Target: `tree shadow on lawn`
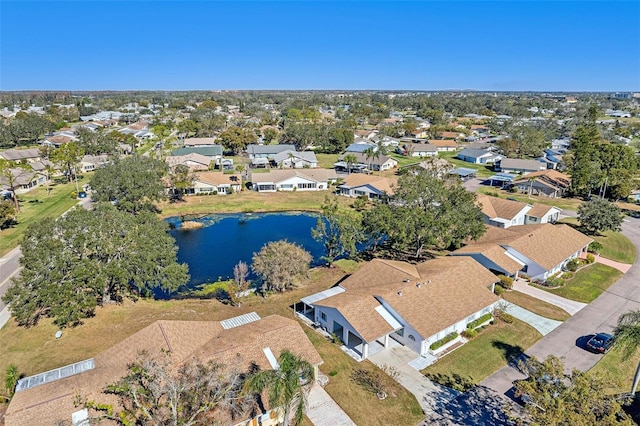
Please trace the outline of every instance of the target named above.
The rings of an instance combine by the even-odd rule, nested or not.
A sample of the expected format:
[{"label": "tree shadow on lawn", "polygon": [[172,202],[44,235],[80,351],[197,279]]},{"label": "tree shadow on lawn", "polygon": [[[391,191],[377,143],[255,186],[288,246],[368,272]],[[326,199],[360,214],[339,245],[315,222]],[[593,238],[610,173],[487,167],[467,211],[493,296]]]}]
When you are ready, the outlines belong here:
[{"label": "tree shadow on lawn", "polygon": [[[528,359],[529,357],[524,354],[524,349],[519,346],[515,346],[501,341],[493,340],[492,342],[492,346],[502,351],[504,359],[506,360],[508,364],[512,365],[516,360],[524,355]],[[526,362],[526,359],[521,360]],[[517,366],[517,363],[514,365]]]}]

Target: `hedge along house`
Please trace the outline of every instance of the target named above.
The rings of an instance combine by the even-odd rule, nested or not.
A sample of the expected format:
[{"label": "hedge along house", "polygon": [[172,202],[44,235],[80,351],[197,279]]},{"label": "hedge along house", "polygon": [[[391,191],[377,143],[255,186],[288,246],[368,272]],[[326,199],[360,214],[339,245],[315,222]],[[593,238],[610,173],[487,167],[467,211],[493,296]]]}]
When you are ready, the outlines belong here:
[{"label": "hedge along house", "polygon": [[594,240],[567,225],[555,225],[548,223],[516,226],[504,229],[487,225],[487,232],[476,241],[465,246],[450,254],[456,257],[465,256],[472,257],[489,270],[495,273],[507,275],[517,278],[520,272],[525,273],[533,279],[544,280],[558,272],[571,260],[578,257],[582,252],[586,252],[588,245]]},{"label": "hedge along house", "polygon": [[362,267],[337,286],[302,299],[294,306],[298,314],[314,322],[316,326],[334,335],[344,343],[343,349],[359,361],[388,347],[391,338],[408,347],[423,357],[435,359],[435,354],[429,346],[454,332],[461,333],[470,322],[493,310],[499,298],[493,294],[493,288],[498,279],[472,258],[454,257],[442,257],[414,265],[404,262],[378,259],[365,263]]}]

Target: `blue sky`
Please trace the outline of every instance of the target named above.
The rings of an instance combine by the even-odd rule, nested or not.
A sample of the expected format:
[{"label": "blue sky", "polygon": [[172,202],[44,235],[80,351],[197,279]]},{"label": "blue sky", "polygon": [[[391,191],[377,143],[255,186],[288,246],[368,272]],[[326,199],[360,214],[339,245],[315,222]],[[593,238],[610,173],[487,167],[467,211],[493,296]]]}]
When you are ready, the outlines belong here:
[{"label": "blue sky", "polygon": [[0,90],[186,90],[209,89],[343,89],[442,90],[448,89],[560,91],[640,91],[640,1],[531,2],[513,1],[338,2],[212,1],[51,1],[41,2],[0,0]]}]

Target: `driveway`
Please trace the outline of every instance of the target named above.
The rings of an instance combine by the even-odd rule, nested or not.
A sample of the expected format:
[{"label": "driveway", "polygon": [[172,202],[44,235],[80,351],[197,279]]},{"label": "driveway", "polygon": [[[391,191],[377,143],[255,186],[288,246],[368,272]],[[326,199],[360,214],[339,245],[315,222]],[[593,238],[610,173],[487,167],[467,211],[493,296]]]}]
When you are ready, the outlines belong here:
[{"label": "driveway", "polygon": [[445,404],[460,394],[458,392],[433,382],[409,365],[409,363],[418,357],[417,353],[393,340],[389,339],[390,343],[388,348],[368,357],[368,359],[382,369],[393,368],[398,374],[394,379],[414,395],[425,413],[429,415],[438,411]]},{"label": "driveway", "polygon": [[463,186],[469,191],[474,193],[477,192],[478,187],[482,186],[482,181],[483,183],[486,179],[484,178],[473,178],[463,182]]},{"label": "driveway", "polygon": [[352,420],[320,385],[314,383],[307,397],[308,407],[306,415],[315,426],[356,426]]},{"label": "driveway", "polygon": [[570,300],[540,289],[530,285],[525,280],[517,279],[513,285],[513,290],[526,294],[530,296],[561,308],[569,314],[574,315],[587,306],[587,304]]},{"label": "driveway", "polygon": [[[560,326],[544,337],[526,351],[527,355],[543,359],[552,354],[564,358],[566,370],[577,369],[585,371],[591,368],[600,359],[602,355],[593,354],[583,349],[588,336],[600,331],[611,332],[615,326],[620,315],[634,309],[640,309],[640,268],[638,258],[626,274],[594,301],[582,309]],[[523,378],[522,374],[512,365],[503,368],[480,383],[500,393],[506,393],[512,386],[512,380]],[[622,230],[640,252],[640,219],[626,219],[622,226]]]}]

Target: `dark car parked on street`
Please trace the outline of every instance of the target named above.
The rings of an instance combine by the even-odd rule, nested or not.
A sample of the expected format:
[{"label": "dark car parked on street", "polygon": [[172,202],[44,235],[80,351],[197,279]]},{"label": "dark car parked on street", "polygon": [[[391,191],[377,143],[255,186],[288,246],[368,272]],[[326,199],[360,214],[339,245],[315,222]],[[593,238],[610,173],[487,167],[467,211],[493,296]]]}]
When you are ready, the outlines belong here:
[{"label": "dark car parked on street", "polygon": [[598,333],[588,340],[586,345],[589,350],[593,352],[600,353],[607,353],[613,345],[614,341],[614,336],[610,334],[604,333]]}]

